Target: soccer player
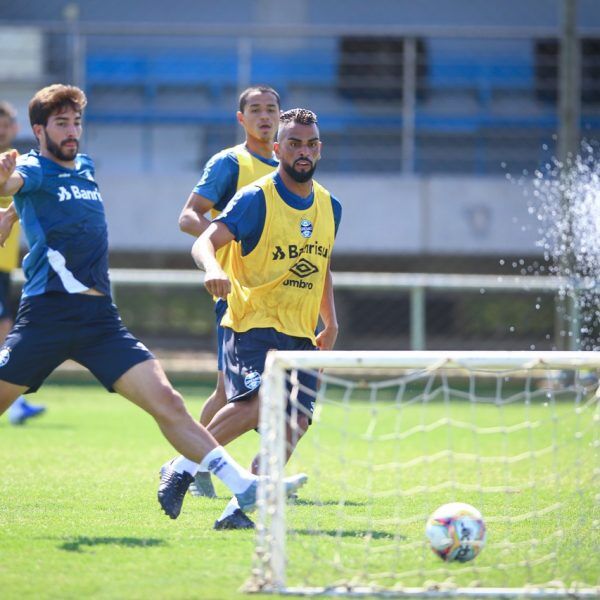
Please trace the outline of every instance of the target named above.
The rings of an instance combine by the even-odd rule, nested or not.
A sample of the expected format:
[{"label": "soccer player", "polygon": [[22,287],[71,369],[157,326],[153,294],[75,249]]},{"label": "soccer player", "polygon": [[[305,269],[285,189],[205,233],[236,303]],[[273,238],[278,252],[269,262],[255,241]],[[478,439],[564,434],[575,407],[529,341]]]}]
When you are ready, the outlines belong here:
[{"label": "soccer player", "polygon": [[[244,506],[253,508],[256,500],[257,478],[235,462],[206,429],[191,417],[180,394],[170,384],[160,364],[148,349],[125,328],[110,295],[107,227],[101,194],[95,179],[94,163],[91,158],[78,152],[82,128],[82,116],[87,100],[78,87],[55,84],[39,90],[29,103],[29,118],[40,148],[18,159],[16,150],[0,155],[0,195],[14,196],[13,204],[1,214],[1,221],[14,222],[18,215],[31,250],[22,263],[26,279],[16,320],[0,351],[0,415],[22,393],[36,391],[50,373],[66,359],[72,359],[89,369],[108,391],[117,392],[149,413],[156,421],[163,434],[180,453],[204,466],[223,481]],[[173,485],[159,488],[158,498],[163,509],[174,519],[173,506],[181,508],[182,498],[173,497]],[[300,475],[286,480],[286,487],[291,490],[303,484],[307,477]],[[183,475],[172,468],[163,480],[173,484]],[[0,230],[0,244],[4,243],[5,225]]]},{"label": "soccer player", "polygon": [[[278,163],[272,150],[279,122],[280,102],[279,95],[273,88],[261,85],[249,87],[242,92],[239,98],[239,109],[236,116],[245,133],[245,142],[223,150],[211,157],[205,166],[200,180],[188,198],[179,218],[180,230],[197,238],[207,229],[211,222],[205,215],[210,212],[211,219],[216,217],[240,188],[275,170]],[[217,338],[217,355],[218,371],[216,388],[203,406],[200,417],[201,424],[207,426],[214,415],[226,404],[221,347],[222,335],[220,321],[226,308],[226,300],[216,297],[215,307]],[[199,496],[216,497],[209,472],[198,471],[190,487],[192,495]],[[229,247],[222,247],[218,254],[222,265],[226,265]]]},{"label": "soccer player", "polygon": [[[242,189],[193,245],[192,254],[197,265],[206,270],[205,287],[212,295],[227,299],[227,308],[221,322],[223,333],[224,380],[228,403],[211,420],[208,428],[223,446],[258,425],[259,402],[258,393],[267,352],[271,349],[299,350],[332,349],[338,332],[330,268],[330,257],[341,214],[341,204],[312,178],[322,152],[316,115],[307,109],[294,109],[281,114],[278,139],[273,148],[280,162],[277,171]],[[298,400],[302,407],[295,423],[288,422],[288,432],[294,432],[287,447],[287,458],[310,424],[317,382],[314,375],[301,373]],[[215,524],[216,529],[251,526],[234,497]],[[218,250],[227,245],[231,248],[228,268],[224,269],[218,259]],[[178,466],[192,479],[196,466],[188,461],[177,459]],[[320,313],[325,328],[314,336]],[[185,485],[184,479],[166,485]],[[184,494],[179,490],[177,497],[183,500]]]},{"label": "soccer player", "polygon": [[[4,340],[12,327],[13,322],[9,307],[11,272],[18,267],[19,254],[20,228],[15,225],[5,241],[3,247],[0,251],[0,340]],[[16,110],[7,102],[0,102],[0,153],[12,150],[12,145],[18,131]],[[29,404],[21,394],[8,409],[8,418],[10,423],[14,425],[22,425],[29,419],[45,413],[45,406]],[[6,209],[12,202],[12,196],[0,197],[0,208]]]}]

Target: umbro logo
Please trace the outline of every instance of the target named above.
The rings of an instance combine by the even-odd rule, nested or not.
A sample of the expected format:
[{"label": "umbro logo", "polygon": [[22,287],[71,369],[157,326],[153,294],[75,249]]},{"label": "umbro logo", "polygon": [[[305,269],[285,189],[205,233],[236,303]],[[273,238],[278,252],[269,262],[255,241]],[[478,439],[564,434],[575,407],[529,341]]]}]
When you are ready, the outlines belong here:
[{"label": "umbro logo", "polygon": [[300,278],[305,278],[313,274],[318,272],[318,268],[308,260],[303,258],[290,268],[290,271]]}]

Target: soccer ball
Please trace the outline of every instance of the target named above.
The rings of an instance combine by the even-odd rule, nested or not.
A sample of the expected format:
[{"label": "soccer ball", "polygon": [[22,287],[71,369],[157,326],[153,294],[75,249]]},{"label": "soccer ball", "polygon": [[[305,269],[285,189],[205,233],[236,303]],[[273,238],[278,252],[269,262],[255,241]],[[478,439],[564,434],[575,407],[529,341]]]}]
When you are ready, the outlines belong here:
[{"label": "soccer ball", "polygon": [[486,528],[481,513],[471,505],[464,503],[457,502],[441,505],[429,518],[426,525],[426,535],[434,553],[447,562],[466,562],[475,558],[484,546],[486,537]]}]

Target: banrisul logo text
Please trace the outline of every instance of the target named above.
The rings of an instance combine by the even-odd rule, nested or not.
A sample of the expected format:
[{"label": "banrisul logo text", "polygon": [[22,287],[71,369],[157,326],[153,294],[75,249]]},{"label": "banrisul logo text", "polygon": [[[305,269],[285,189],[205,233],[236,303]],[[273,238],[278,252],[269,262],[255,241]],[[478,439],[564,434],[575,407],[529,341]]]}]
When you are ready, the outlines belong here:
[{"label": "banrisul logo text", "polygon": [[68,201],[74,199],[89,200],[93,200],[102,202],[102,198],[100,192],[96,190],[82,189],[75,185],[69,186],[60,186],[58,189],[58,198],[59,202]]}]

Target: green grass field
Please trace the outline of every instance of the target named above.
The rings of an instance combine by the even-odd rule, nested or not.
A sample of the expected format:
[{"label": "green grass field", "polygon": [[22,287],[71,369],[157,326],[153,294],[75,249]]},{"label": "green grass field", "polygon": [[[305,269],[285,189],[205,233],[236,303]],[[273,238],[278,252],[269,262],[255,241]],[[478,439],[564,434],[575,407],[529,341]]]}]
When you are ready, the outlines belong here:
[{"label": "green grass field", "polygon": [[[288,472],[306,471],[310,478],[296,503],[289,506],[289,584],[305,583],[315,585],[352,580],[392,585],[400,579],[405,586],[428,580],[447,581],[460,585],[475,582],[487,586],[520,585],[560,579],[599,585],[600,569],[598,490],[598,447],[598,422],[592,425],[593,406],[576,415],[570,402],[559,402],[554,410],[540,402],[528,407],[528,428],[514,427],[525,419],[522,406],[485,407],[476,411],[464,401],[449,405],[437,400],[399,408],[389,401],[377,407],[358,397],[352,402],[327,406],[295,455]],[[239,590],[251,572],[254,533],[248,531],[216,532],[211,529],[227,500],[226,489],[218,483],[219,500],[187,498],[180,518],[173,522],[160,512],[156,497],[159,466],[174,454],[150,418],[118,396],[107,394],[99,385],[46,385],[34,398],[50,407],[47,415],[21,428],[9,426],[5,416],[0,422],[0,452],[3,467],[0,482],[0,599],[161,598],[246,598]],[[445,566],[426,546],[423,535],[425,517],[440,504],[453,500],[471,502],[483,512],[488,525],[488,544],[472,564]],[[258,436],[252,432],[231,446],[232,455],[248,464],[258,446]],[[197,414],[209,387],[180,385],[193,414]],[[440,418],[453,420],[452,435],[447,424],[426,433],[422,425],[438,422]],[[528,460],[494,460],[494,455],[513,456],[530,453]],[[474,418],[478,431],[456,425]],[[477,452],[491,460],[457,459]],[[558,440],[557,451],[544,450],[552,440]],[[458,485],[443,485],[452,478]],[[545,515],[534,515],[549,506]],[[454,458],[443,451],[452,448]]]}]

